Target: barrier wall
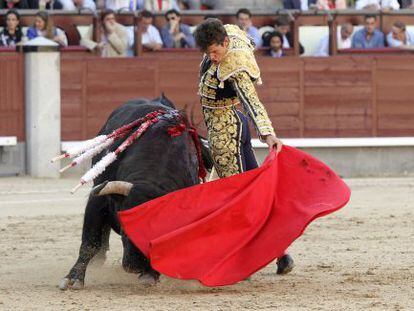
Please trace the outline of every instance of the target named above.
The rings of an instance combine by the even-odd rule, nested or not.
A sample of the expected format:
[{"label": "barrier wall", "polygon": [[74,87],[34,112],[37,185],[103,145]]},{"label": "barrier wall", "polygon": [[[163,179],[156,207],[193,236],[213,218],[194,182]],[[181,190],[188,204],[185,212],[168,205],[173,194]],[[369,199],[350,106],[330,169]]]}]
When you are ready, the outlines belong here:
[{"label": "barrier wall", "polygon": [[[264,84],[257,88],[261,99],[267,109],[279,135],[283,137],[358,137],[381,136],[414,136],[414,114],[412,78],[414,77],[414,55],[398,55],[356,56],[344,55],[330,58],[296,58],[274,59],[262,56],[258,58]],[[105,121],[110,112],[128,99],[140,97],[156,98],[163,92],[181,108],[185,108],[199,129],[204,129],[197,91],[198,68],[201,55],[195,52],[164,51],[139,58],[119,59],[101,59],[79,54],[76,58],[72,55],[62,55],[61,67],[62,71],[62,140],[79,140],[94,136]]]},{"label": "barrier wall", "polygon": [[25,122],[24,115],[24,82],[23,55],[6,49],[0,49],[0,136],[16,136],[19,141],[24,140],[25,134],[24,126]]},{"label": "barrier wall", "polygon": [[[265,57],[258,58],[262,73],[264,84],[258,88],[259,95],[265,105],[280,136],[285,137],[353,137],[376,136],[414,136],[414,89],[412,85],[414,74],[414,55],[389,55],[361,56],[343,55],[327,59],[307,58],[297,58],[273,59]],[[197,79],[200,54],[196,52],[181,53],[174,51],[156,53],[140,58],[116,59],[101,59],[81,51],[61,53],[62,140],[80,140],[95,135],[111,111],[116,107],[131,98],[144,97],[153,98],[158,96],[163,92],[181,108],[185,108],[198,126],[203,127],[197,93]],[[0,83],[1,87],[0,106],[0,136],[17,136],[19,141],[24,141],[23,55],[12,52],[2,52],[0,56]]]}]

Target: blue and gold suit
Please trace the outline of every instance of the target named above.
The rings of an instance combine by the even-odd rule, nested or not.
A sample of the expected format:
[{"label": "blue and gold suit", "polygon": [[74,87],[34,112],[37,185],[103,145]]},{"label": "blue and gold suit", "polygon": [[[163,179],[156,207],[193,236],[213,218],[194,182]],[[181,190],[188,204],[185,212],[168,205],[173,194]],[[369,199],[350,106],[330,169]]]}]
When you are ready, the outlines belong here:
[{"label": "blue and gold suit", "polygon": [[257,95],[254,84],[261,83],[260,76],[260,71],[254,56],[254,47],[245,33],[238,27],[234,25],[224,25],[229,39],[229,46],[227,54],[219,64],[214,64],[205,56],[201,64],[199,92],[201,99],[202,110],[208,133],[208,139],[212,153],[215,169],[220,177],[225,177],[246,171],[257,166],[255,161],[250,142],[250,136],[246,118],[237,108],[240,102],[252,121],[260,138],[266,135],[275,133],[267,113]]}]

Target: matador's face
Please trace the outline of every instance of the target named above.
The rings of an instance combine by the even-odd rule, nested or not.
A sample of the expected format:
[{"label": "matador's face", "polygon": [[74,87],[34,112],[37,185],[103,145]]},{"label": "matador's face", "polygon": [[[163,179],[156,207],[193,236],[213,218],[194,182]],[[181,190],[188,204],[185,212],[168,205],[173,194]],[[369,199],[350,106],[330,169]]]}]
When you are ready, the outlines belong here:
[{"label": "matador's face", "polygon": [[215,44],[215,43],[209,46],[206,51],[206,54],[214,64],[218,64],[223,60],[227,53],[229,44],[229,39],[226,37],[223,43],[224,44]]}]

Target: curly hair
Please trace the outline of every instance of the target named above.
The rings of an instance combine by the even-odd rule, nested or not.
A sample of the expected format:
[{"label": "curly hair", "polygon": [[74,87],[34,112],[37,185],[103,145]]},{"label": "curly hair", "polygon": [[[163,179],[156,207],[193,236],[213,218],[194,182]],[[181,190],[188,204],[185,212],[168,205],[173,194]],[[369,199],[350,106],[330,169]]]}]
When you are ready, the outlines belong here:
[{"label": "curly hair", "polygon": [[222,22],[218,19],[214,18],[208,18],[200,24],[197,27],[194,33],[194,37],[197,45],[202,51],[207,51],[208,47],[214,44],[223,45],[224,41],[227,36],[227,33],[224,27]]}]

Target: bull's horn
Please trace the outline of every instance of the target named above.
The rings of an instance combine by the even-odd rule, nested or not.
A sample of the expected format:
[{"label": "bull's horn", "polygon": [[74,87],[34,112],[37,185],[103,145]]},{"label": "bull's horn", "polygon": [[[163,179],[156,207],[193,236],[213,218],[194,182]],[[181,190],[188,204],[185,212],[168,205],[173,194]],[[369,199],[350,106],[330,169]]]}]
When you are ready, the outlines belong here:
[{"label": "bull's horn", "polygon": [[118,194],[126,196],[128,196],[128,195],[130,191],[133,186],[133,184],[128,182],[122,181],[107,181],[94,187],[91,191],[91,195],[100,196],[111,194]]}]

